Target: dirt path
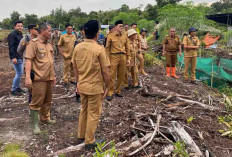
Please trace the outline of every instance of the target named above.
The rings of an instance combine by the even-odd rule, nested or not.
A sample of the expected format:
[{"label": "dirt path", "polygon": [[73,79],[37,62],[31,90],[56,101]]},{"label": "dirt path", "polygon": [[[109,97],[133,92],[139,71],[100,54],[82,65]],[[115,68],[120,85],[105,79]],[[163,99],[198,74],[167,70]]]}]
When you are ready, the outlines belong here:
[{"label": "dirt path", "polygon": [[[122,93],[126,96],[122,99],[116,98],[110,103],[104,103],[103,107],[101,120],[97,131],[96,136],[104,137],[108,141],[115,140],[116,144],[121,142],[123,143],[119,148],[129,145],[135,139],[135,135],[130,127],[134,122],[137,127],[151,132],[151,128],[136,124],[136,115],[141,114],[153,113],[158,111],[162,115],[161,126],[170,126],[170,121],[174,120],[178,121],[187,126],[186,130],[203,152],[207,149],[218,157],[228,157],[232,156],[232,151],[225,148],[232,148],[232,140],[225,137],[221,137],[218,132],[222,127],[217,120],[217,116],[226,114],[220,111],[211,111],[194,104],[186,107],[178,107],[171,110],[166,107],[167,104],[174,103],[170,101],[159,103],[160,99],[155,97],[144,97],[136,89],[131,89]],[[54,99],[51,111],[51,116],[58,122],[53,126],[41,124],[42,131],[44,130],[43,134],[36,136],[32,134],[28,112],[27,95],[15,98],[10,96],[10,87],[14,73],[8,58],[8,53],[4,50],[0,48],[0,67],[1,73],[0,96],[0,142],[5,144],[11,142],[20,144],[26,152],[35,157],[42,157],[72,145],[77,134],[76,133],[78,125],[78,117],[80,109],[80,104],[76,102],[74,97],[69,99]],[[215,90],[200,84],[199,86],[183,83],[183,78],[177,80],[164,77],[164,68],[156,66],[146,69],[151,76],[139,78],[144,85],[147,85],[149,92],[154,93],[160,90],[168,94],[175,93],[193,96],[194,100],[208,104],[209,95],[214,98],[213,105],[219,107],[218,101],[222,96]],[[54,98],[67,94],[73,94],[75,90],[74,86],[70,84],[70,88],[65,88],[58,83],[54,90]],[[147,154],[155,154],[162,150],[165,144],[153,143],[146,148]],[[82,155],[87,156],[91,156],[91,152],[82,150],[77,152],[73,152],[65,155],[72,157],[78,157]],[[56,69],[58,80],[60,80],[62,68],[61,63],[61,59],[56,59]],[[186,120],[191,116],[195,118],[188,127]],[[143,150],[134,156],[146,156]],[[204,140],[199,139],[198,131],[203,134]],[[146,116],[143,120],[144,124],[149,123]]]}]

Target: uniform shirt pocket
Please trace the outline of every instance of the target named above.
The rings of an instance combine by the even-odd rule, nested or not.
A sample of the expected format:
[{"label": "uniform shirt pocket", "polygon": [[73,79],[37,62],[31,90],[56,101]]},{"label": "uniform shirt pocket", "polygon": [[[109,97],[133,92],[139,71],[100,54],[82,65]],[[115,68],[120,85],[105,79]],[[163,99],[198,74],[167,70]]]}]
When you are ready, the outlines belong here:
[{"label": "uniform shirt pocket", "polygon": [[37,57],[40,59],[42,59],[46,58],[47,52],[45,49],[38,49]]}]

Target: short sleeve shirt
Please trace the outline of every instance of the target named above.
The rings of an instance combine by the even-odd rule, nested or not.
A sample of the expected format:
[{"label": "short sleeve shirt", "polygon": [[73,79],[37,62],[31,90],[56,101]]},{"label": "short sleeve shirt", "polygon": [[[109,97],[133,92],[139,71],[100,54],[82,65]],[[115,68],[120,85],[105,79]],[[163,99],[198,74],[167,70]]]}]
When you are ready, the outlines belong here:
[{"label": "short sleeve shirt", "polygon": [[76,46],[75,49],[73,53],[72,62],[77,65],[76,66],[78,71],[78,88],[79,92],[88,95],[92,95],[101,94],[105,91],[103,90],[104,84],[103,76],[102,74],[101,67],[109,67],[109,63],[106,57],[106,55],[104,47],[100,46],[96,41],[92,40],[85,39],[84,42],[81,43]]},{"label": "short sleeve shirt", "polygon": [[[199,37],[194,36],[196,37],[185,36],[183,40],[183,45],[191,46],[200,46],[201,43],[199,39],[197,38]],[[197,57],[197,52],[199,52],[195,49],[185,49],[185,57]],[[192,37],[193,42],[190,40]],[[195,45],[194,44],[195,42]]]},{"label": "short sleeve shirt", "polygon": [[34,81],[47,81],[54,80],[55,75],[53,61],[53,49],[52,45],[48,42],[46,43],[40,39],[39,38],[33,39],[29,42],[29,43],[26,49],[25,59],[30,59],[32,62],[32,69],[34,72],[35,76]]},{"label": "short sleeve shirt", "polygon": [[180,39],[179,36],[173,36],[167,35],[169,36],[166,36],[163,42],[163,43],[165,46],[165,50],[169,52],[177,52],[179,49],[179,45],[181,45]]},{"label": "short sleeve shirt", "polygon": [[76,39],[75,35],[74,34],[68,35],[67,33],[61,36],[59,41],[58,44],[58,45],[63,47],[64,58],[72,58],[72,56],[73,52]]}]

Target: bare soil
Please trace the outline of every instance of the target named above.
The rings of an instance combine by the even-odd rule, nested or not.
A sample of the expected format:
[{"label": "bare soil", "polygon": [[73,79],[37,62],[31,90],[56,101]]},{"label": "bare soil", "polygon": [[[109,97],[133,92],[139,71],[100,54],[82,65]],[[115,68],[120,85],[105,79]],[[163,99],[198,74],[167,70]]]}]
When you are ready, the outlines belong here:
[{"label": "bare soil", "polygon": [[[193,100],[209,104],[209,94],[213,99],[213,105],[222,108],[218,111],[214,111],[208,110],[195,104],[189,105],[184,107],[182,106],[170,109],[165,105],[174,103],[178,100],[166,101],[160,103],[161,98],[155,97],[146,97],[142,96],[138,89],[123,90],[124,98],[114,98],[112,103],[104,102],[103,106],[101,119],[96,134],[97,137],[102,137],[108,141],[115,140],[115,144],[124,143],[116,147],[120,149],[129,146],[136,138],[135,130],[130,127],[135,123],[135,126],[148,132],[153,130],[149,126],[138,124],[136,120],[137,115],[159,112],[162,116],[161,125],[169,128],[171,121],[175,120],[185,125],[185,129],[191,136],[202,151],[209,150],[212,156],[223,157],[232,157],[232,140],[226,137],[221,137],[218,131],[223,128],[223,125],[218,123],[217,117],[226,115],[225,109],[219,102],[222,96],[217,90],[206,86],[203,84],[195,85],[188,83],[183,83],[183,78],[177,79],[165,78],[164,68],[155,65],[146,69],[150,76],[140,77],[141,83],[147,86],[150,93],[155,93],[160,90],[168,94],[175,93],[188,96],[192,96]],[[0,46],[0,76],[1,81],[0,88],[0,137],[1,149],[7,143],[17,143],[21,145],[24,151],[28,152],[33,157],[43,157],[70,146],[74,144],[77,136],[78,118],[81,104],[76,102],[75,97],[67,99],[54,99],[51,111],[51,117],[58,122],[54,125],[40,124],[43,134],[37,136],[33,134],[30,126],[29,109],[27,101],[28,94],[15,98],[10,95],[10,89],[14,75],[14,71],[9,59],[8,50]],[[162,150],[168,144],[162,144],[154,142],[144,150],[134,155],[140,157],[146,156],[145,151],[152,156]],[[54,90],[53,99],[75,91],[75,86],[71,84],[66,88],[58,82]],[[92,152],[84,150],[69,153],[65,156],[73,157],[88,156],[92,156]],[[62,60],[61,57],[55,60],[55,67],[59,82],[62,74]],[[141,119],[141,123],[149,125],[148,116]],[[187,124],[186,119],[193,115],[194,119],[189,126]],[[203,140],[199,138],[198,131],[203,134]],[[181,72],[177,73],[181,76]]]}]

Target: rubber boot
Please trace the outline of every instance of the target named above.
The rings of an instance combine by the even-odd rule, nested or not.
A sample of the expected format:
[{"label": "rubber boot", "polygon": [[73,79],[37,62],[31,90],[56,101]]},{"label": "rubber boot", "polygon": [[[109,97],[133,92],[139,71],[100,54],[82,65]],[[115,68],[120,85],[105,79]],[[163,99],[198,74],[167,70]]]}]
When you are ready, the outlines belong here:
[{"label": "rubber boot", "polygon": [[31,120],[32,118],[32,124],[33,132],[36,136],[37,135],[41,133],[41,131],[38,125],[39,125],[39,117],[38,119],[39,112],[34,110],[30,110]]},{"label": "rubber boot", "polygon": [[170,67],[166,67],[166,74],[167,72],[166,77],[170,77]]},{"label": "rubber boot", "polygon": [[176,67],[171,67],[171,77],[178,79],[180,77],[176,76]]}]

